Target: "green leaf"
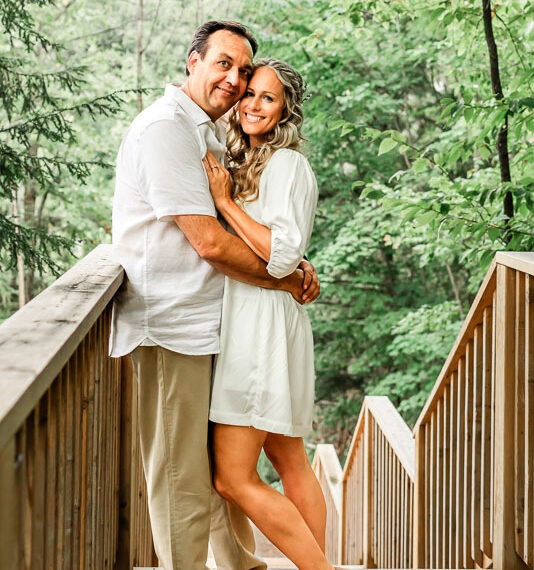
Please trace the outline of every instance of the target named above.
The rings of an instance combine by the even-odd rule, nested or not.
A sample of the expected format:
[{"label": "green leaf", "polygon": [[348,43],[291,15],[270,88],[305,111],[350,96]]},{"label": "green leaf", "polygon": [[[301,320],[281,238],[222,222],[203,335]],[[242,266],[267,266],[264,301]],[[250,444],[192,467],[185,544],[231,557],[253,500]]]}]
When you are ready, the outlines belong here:
[{"label": "green leaf", "polygon": [[493,241],[494,241],[500,238],[502,233],[500,228],[498,228],[490,227],[487,232],[489,238]]},{"label": "green leaf", "polygon": [[399,143],[391,138],[386,138],[384,139],[383,139],[379,147],[378,154],[379,156],[388,152],[395,148],[398,144]]},{"label": "green leaf", "polygon": [[413,171],[417,174],[419,174],[423,172],[428,169],[429,165],[429,161],[427,159],[423,158],[419,157],[421,158],[416,159],[412,165],[412,167]]}]

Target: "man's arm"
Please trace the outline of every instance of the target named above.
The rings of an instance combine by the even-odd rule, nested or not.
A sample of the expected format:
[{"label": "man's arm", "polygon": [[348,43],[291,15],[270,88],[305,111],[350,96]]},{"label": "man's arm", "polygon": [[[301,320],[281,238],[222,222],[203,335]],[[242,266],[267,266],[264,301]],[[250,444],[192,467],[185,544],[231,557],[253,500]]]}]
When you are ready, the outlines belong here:
[{"label": "man's arm", "polygon": [[312,302],[319,293],[318,283],[314,280],[307,290],[303,291],[303,283],[302,274],[297,271],[283,279],[277,279],[269,275],[266,269],[266,264],[238,237],[226,231],[215,217],[198,215],[173,216],[175,221],[199,256],[219,271],[233,279],[261,287],[289,291],[298,302]]}]

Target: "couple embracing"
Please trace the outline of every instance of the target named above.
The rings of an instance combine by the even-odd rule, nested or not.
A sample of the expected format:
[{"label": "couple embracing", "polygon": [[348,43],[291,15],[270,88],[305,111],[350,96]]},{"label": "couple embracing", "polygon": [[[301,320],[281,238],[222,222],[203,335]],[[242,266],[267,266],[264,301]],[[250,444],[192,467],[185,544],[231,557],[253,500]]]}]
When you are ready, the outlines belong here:
[{"label": "couple embracing", "polygon": [[[317,201],[317,184],[308,162],[298,149],[301,142],[303,79],[286,63],[271,59],[252,61],[258,45],[247,29],[237,22],[209,21],[196,31],[189,52],[184,86],[167,85],[164,96],[142,112],[132,123],[119,148],[113,209],[113,249],[127,276],[115,301],[110,346],[112,356],[131,355],[138,384],[141,448],[155,548],[161,565],[168,570],[204,570],[209,538],[219,570],[261,570],[266,565],[254,555],[254,541],[248,518],[302,570],[333,570],[324,555],[326,509],[322,492],[310,466],[302,438],[311,428],[314,391],[313,343],[310,325],[303,305],[317,298],[319,286],[313,267],[302,259],[310,238]],[[282,479],[283,495],[262,482],[255,467],[262,448]],[[220,119],[230,110],[228,122]]]}]

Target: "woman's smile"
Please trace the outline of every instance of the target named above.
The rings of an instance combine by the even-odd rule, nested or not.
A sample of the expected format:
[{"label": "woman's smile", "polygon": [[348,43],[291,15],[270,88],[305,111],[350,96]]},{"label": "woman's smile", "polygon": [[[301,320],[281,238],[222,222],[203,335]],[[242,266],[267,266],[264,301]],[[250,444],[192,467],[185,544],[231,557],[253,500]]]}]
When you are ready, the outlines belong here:
[{"label": "woman's smile", "polygon": [[250,147],[259,146],[265,142],[267,136],[276,126],[281,118],[284,107],[284,88],[273,69],[266,67],[260,67],[254,72],[247,89],[239,105],[242,129],[249,137]]}]

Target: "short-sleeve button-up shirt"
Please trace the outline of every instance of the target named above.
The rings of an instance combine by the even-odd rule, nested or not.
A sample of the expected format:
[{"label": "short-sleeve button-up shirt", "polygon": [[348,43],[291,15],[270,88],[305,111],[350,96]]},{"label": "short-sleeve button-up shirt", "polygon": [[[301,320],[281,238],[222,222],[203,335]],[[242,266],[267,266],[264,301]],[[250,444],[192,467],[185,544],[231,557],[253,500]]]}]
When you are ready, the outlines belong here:
[{"label": "short-sleeve button-up shirt", "polygon": [[182,354],[203,355],[218,352],[220,319],[224,278],[196,253],[173,220],[173,215],[217,215],[209,190],[209,183],[201,161],[208,148],[220,159],[225,155],[224,128],[218,125],[177,86],[167,85],[164,96],[140,113],[132,123],[121,144],[117,159],[115,192],[113,204],[113,256],[125,269],[126,279],[114,302],[110,350],[111,356],[121,356],[130,352],[139,345],[159,345]]}]

